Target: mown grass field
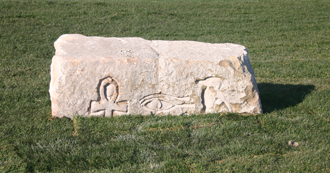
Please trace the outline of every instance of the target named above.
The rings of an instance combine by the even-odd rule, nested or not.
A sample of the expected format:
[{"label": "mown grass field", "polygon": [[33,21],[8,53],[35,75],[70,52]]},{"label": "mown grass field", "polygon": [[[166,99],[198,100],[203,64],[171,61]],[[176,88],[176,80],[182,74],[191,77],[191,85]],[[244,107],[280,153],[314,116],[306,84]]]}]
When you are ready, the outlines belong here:
[{"label": "mown grass field", "polygon": [[[155,1],[129,0],[118,1],[106,0],[97,2],[78,1],[0,1],[0,172],[330,172],[330,4],[328,0],[268,0],[232,0],[204,1],[200,0],[188,1],[165,0]],[[54,53],[53,43],[61,34],[77,33],[89,36],[122,37],[142,37],[146,39],[179,40],[190,40],[214,43],[223,43],[227,42],[241,44],[247,47],[250,59],[255,72],[265,114],[257,115],[217,114],[182,116],[127,116],[111,118],[99,118],[51,119],[49,90],[51,59]],[[288,140],[293,140],[299,143],[299,147],[288,147]]]}]

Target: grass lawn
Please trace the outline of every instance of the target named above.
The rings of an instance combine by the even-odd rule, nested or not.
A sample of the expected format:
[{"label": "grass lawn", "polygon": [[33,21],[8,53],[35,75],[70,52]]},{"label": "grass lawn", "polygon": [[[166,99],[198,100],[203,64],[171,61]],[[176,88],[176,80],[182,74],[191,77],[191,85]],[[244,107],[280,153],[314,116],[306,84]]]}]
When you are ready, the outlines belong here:
[{"label": "grass lawn", "polygon": [[[330,0],[220,0],[216,1],[200,0],[183,1],[169,0],[128,0],[118,1],[107,0],[96,2],[84,0],[61,1],[42,0],[8,1],[0,0],[0,172],[228,172],[330,172]],[[54,50],[53,43],[61,34],[77,33],[89,36],[120,37],[141,37],[154,40],[190,40],[214,43],[237,43],[247,47],[250,59],[255,72],[264,111],[262,115],[213,114],[184,116],[126,116],[111,118],[97,118],[51,119],[49,98],[50,66]],[[287,144],[290,139],[299,143],[299,147],[291,147]]]}]

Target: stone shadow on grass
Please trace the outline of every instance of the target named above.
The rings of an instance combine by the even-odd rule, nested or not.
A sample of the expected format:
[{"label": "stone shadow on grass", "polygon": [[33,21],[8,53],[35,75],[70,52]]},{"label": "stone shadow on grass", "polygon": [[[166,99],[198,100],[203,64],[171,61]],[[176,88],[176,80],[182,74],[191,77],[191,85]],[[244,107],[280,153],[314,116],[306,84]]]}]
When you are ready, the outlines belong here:
[{"label": "stone shadow on grass", "polygon": [[288,84],[286,85],[282,84],[260,83],[259,82],[258,87],[262,104],[263,112],[265,113],[269,113],[275,110],[279,110],[284,109],[288,107],[294,106],[302,102],[306,95],[310,93],[315,89],[315,85],[292,85]]}]

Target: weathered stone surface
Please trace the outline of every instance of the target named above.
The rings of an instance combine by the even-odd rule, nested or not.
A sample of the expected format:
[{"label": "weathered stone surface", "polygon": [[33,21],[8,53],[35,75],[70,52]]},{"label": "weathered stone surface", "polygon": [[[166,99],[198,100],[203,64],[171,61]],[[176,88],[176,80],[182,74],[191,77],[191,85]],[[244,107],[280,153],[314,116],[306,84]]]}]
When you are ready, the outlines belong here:
[{"label": "weathered stone surface", "polygon": [[62,35],[55,43],[56,53],[52,60],[51,71],[50,93],[52,105],[52,115],[56,117],[71,117],[75,115],[88,116],[114,116],[132,114],[138,114],[147,115],[151,114],[164,115],[196,114],[220,112],[253,113],[262,113],[261,104],[253,70],[249,60],[247,51],[245,47],[237,44],[214,44],[191,41],[177,41],[145,40],[141,38],[116,38],[88,37],[76,34]]}]

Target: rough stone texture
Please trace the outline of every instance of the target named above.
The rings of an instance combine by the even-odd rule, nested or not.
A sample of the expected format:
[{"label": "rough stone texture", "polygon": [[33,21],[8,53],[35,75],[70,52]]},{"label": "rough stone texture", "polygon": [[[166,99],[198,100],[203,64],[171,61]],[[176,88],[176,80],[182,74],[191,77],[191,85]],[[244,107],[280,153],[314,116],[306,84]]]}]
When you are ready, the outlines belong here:
[{"label": "rough stone texture", "polygon": [[116,38],[88,37],[76,34],[61,35],[55,43],[56,53],[52,60],[51,71],[50,93],[52,105],[52,115],[56,117],[71,117],[75,115],[86,116],[114,116],[130,114],[138,114],[147,115],[151,114],[162,115],[198,114],[220,112],[251,113],[262,113],[260,98],[252,67],[249,60],[247,51],[245,47],[237,44],[214,44],[191,41],[177,41],[145,40],[141,38]]}]

